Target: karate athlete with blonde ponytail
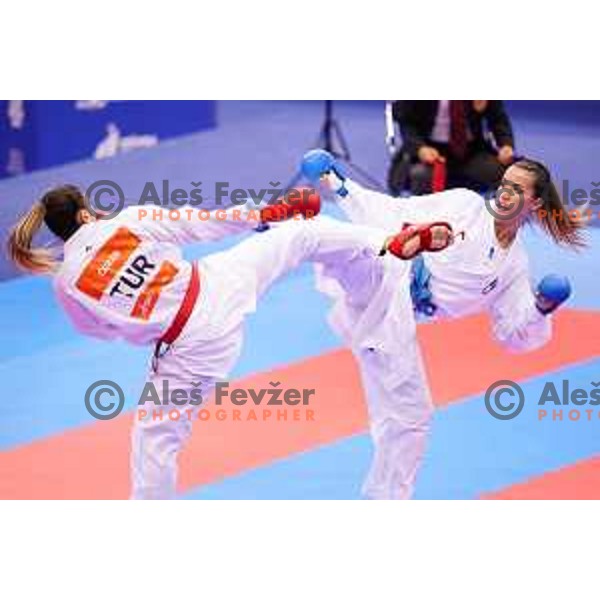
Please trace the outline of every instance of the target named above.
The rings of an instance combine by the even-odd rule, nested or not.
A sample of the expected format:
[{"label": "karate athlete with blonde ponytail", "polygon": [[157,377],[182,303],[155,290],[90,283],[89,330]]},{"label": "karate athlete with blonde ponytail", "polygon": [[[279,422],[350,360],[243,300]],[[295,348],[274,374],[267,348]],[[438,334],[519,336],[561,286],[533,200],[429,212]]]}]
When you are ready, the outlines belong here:
[{"label": "karate athlete with blonde ponytail", "polygon": [[[16,225],[9,238],[9,251],[15,263],[27,272],[53,275],[55,294],[78,331],[102,339],[124,339],[134,344],[154,345],[149,378],[158,390],[166,379],[170,389],[193,390],[201,382],[202,397],[209,397],[215,382],[227,378],[239,355],[242,345],[244,316],[255,310],[257,301],[271,284],[304,261],[321,261],[329,265],[351,261],[360,256],[384,261],[404,258],[406,234],[388,236],[382,231],[315,216],[320,210],[320,197],[313,190],[305,189],[274,204],[259,208],[262,225],[272,223],[271,231],[253,235],[232,248],[191,263],[183,259],[180,247],[186,243],[212,241],[256,226],[256,221],[244,218],[245,209],[237,207],[218,217],[171,220],[166,210],[150,219],[141,217],[140,208],[130,207],[111,219],[94,216],[79,188],[67,184],[47,192]],[[132,498],[172,498],[176,493],[177,455],[191,432],[190,419],[136,419],[131,444]],[[63,258],[60,262],[46,249],[33,247],[34,234],[45,224],[64,244]],[[422,250],[442,248],[452,243],[446,226],[439,225],[431,229],[431,238]]]}]

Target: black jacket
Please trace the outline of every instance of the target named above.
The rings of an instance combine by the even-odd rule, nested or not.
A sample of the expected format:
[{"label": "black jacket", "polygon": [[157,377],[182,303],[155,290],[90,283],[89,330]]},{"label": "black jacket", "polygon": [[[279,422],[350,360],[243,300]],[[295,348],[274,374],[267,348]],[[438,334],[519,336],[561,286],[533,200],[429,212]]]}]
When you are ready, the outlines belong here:
[{"label": "black jacket", "polygon": [[[412,158],[416,158],[419,148],[429,143],[431,134],[435,123],[439,100],[426,100],[412,101],[402,100],[393,102],[392,109],[393,118],[399,125],[403,141],[403,151],[408,152]],[[484,136],[484,120],[494,139],[497,148],[507,145],[514,147],[514,138],[511,124],[502,102],[498,100],[489,100],[483,112],[476,112],[472,101],[466,101],[466,115],[469,128],[473,136],[472,145],[483,148],[489,146]]]}]

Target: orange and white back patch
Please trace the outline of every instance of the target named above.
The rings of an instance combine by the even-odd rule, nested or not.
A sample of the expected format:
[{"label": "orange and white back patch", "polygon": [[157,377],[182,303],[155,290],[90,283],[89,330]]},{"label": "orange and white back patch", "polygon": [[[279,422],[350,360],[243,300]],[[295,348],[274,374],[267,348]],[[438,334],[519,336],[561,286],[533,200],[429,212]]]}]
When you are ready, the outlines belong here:
[{"label": "orange and white back patch", "polygon": [[106,295],[128,300],[133,306],[130,315],[141,320],[149,319],[164,287],[173,281],[178,272],[177,267],[167,260],[159,264],[151,260],[141,251],[142,239],[126,227],[120,227],[102,246],[82,272],[76,283],[77,289],[98,302]]}]

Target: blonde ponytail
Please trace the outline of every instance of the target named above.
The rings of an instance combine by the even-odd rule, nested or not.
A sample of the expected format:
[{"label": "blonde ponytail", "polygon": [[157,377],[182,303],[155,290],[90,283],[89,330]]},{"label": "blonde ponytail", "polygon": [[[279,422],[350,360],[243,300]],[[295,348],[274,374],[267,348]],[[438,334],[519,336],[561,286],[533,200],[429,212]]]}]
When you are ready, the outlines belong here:
[{"label": "blonde ponytail", "polygon": [[38,274],[44,274],[51,273],[57,268],[58,264],[51,251],[43,248],[32,248],[32,240],[43,224],[46,210],[43,204],[38,201],[27,214],[23,216],[12,230],[8,240],[8,250],[11,258],[15,264],[23,270]]}]

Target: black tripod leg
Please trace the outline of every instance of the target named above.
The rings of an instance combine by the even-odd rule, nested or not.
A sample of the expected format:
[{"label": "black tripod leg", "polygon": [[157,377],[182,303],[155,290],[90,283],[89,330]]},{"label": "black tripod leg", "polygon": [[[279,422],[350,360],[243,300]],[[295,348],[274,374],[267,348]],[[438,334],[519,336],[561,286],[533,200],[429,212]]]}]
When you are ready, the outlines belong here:
[{"label": "black tripod leg", "polygon": [[369,185],[377,190],[387,193],[387,189],[376,179],[372,176],[366,171],[354,163],[349,160],[346,160],[345,163],[349,168],[355,172],[365,180]]},{"label": "black tripod leg", "polygon": [[349,148],[344,137],[341,129],[338,123],[333,119],[331,123],[331,128],[332,132],[335,132],[338,142],[341,151],[332,151],[332,154],[337,157],[341,158],[349,162],[351,160]]},{"label": "black tripod leg", "polygon": [[321,128],[317,144],[317,147],[320,147],[333,154],[335,153],[333,145],[332,132],[334,123],[333,116],[333,101],[329,100],[325,100],[325,116],[323,124]]},{"label": "black tripod leg", "polygon": [[315,147],[318,148],[322,148],[327,151],[334,155],[337,154],[333,147],[331,132],[331,123],[326,121],[323,125],[319,134]]},{"label": "black tripod leg", "polygon": [[[341,128],[333,116],[333,101],[329,100],[325,102],[325,117],[319,133],[316,145],[317,148],[322,148],[331,153],[335,158],[340,160],[348,166],[350,170],[356,173],[372,187],[387,194],[387,189],[378,181],[363,169],[352,162],[349,147],[343,134]],[[297,172],[290,182],[283,188],[282,193],[285,194],[299,182],[302,177],[301,172]]]}]

